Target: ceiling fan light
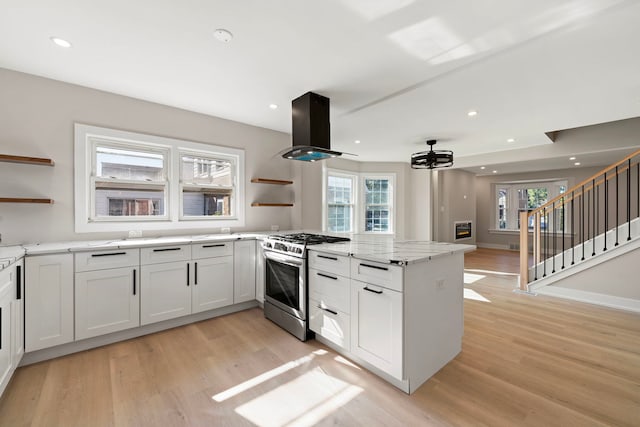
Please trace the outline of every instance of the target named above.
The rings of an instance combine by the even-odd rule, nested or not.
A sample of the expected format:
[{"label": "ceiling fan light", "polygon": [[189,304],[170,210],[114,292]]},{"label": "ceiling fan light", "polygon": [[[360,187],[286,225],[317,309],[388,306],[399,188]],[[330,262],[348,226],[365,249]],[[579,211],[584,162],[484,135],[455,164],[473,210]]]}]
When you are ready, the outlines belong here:
[{"label": "ceiling fan light", "polygon": [[438,141],[434,140],[428,140],[426,143],[430,146],[430,150],[421,152],[413,153],[411,156],[411,168],[416,169],[430,169],[447,167],[451,167],[453,164],[453,152],[449,150],[433,150],[433,146]]}]

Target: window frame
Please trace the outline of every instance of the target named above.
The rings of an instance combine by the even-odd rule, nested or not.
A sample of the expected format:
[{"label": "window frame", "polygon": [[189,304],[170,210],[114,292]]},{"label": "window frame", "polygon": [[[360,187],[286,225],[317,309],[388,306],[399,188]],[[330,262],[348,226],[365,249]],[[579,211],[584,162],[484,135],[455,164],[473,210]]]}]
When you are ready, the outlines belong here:
[{"label": "window frame", "polygon": [[[328,231],[333,233],[346,234],[355,232],[358,222],[356,216],[358,215],[357,211],[358,199],[358,174],[345,171],[341,171],[333,169],[325,169],[323,184],[323,222],[322,226],[324,231]],[[352,203],[346,206],[351,206],[350,225],[350,231],[329,231],[329,207],[328,198],[329,178],[332,177],[345,178],[351,180],[352,188]]]},{"label": "window frame", "polygon": [[[366,234],[395,234],[395,228],[395,174],[389,173],[360,173],[360,183],[359,183],[361,190],[361,209],[357,209],[362,213],[362,218],[359,231]],[[378,180],[385,179],[388,181],[388,188],[389,198],[388,203],[389,217],[388,222],[389,226],[389,230],[385,231],[366,231],[366,213],[367,209],[365,185],[367,179],[374,179]]]},{"label": "window frame", "polygon": [[[234,148],[99,127],[75,123],[74,128],[74,196],[75,232],[91,232],[193,229],[219,227],[243,227],[245,223],[245,153],[243,149]],[[104,144],[133,149],[166,150],[167,155],[165,159],[166,168],[165,215],[161,217],[145,216],[103,217],[96,221],[95,208],[95,147],[100,141]],[[183,218],[182,213],[180,163],[183,152],[198,153],[207,157],[232,159],[235,165],[232,177],[234,200],[231,209],[232,216],[200,216]]]},{"label": "window frame", "polygon": [[[519,190],[525,190],[533,188],[547,188],[547,200],[551,200],[561,194],[561,188],[564,187],[566,192],[570,185],[568,177],[556,179],[529,181],[501,182],[493,184],[493,216],[494,216],[492,232],[512,233],[515,232],[519,233],[521,229],[512,227],[500,228],[499,203],[499,189],[506,189],[507,206],[504,207],[507,212],[507,226],[512,223],[518,225],[520,212],[518,193]],[[571,218],[567,209],[565,209],[565,217],[562,222],[564,226],[564,231],[568,232],[570,225]],[[549,231],[553,233],[559,233],[563,231],[561,228],[556,228],[554,223]]]},{"label": "window frame", "polygon": [[[394,235],[396,230],[395,223],[396,195],[395,187],[396,177],[396,173],[372,172],[357,172],[323,167],[323,176],[322,207],[322,228],[324,232],[328,232],[340,234],[352,234],[356,233],[360,234],[377,235]],[[352,224],[351,231],[339,232],[329,230],[328,184],[329,176],[344,177],[351,178],[354,186],[354,201],[352,209]],[[365,231],[366,225],[366,203],[364,187],[365,179],[385,179],[389,180],[390,193],[389,224],[389,231]]]}]

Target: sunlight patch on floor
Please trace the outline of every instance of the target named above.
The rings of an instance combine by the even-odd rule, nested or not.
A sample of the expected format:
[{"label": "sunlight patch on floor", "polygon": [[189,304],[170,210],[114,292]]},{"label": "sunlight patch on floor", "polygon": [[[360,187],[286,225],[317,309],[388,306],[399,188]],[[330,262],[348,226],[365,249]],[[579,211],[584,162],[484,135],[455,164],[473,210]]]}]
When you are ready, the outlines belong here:
[{"label": "sunlight patch on floor", "polygon": [[486,270],[474,269],[464,269],[466,275],[467,272],[475,273],[488,274],[500,276],[508,276],[519,277],[519,273],[512,273],[497,271]]},{"label": "sunlight patch on floor", "polygon": [[478,274],[468,273],[465,270],[464,275],[464,284],[471,284],[479,280],[486,278],[486,277],[487,276]]},{"label": "sunlight patch on floor", "polygon": [[302,365],[310,362],[316,356],[321,356],[329,353],[325,350],[319,349],[306,356],[300,358],[286,363],[280,366],[241,383],[211,397],[217,402],[222,402],[243,392],[249,389],[267,381],[290,370]]},{"label": "sunlight patch on floor", "polygon": [[256,425],[263,427],[273,426],[306,426],[313,425],[343,406],[363,391],[363,389],[328,375],[318,367],[236,408],[237,413]]},{"label": "sunlight patch on floor", "polygon": [[464,288],[464,298],[467,299],[475,300],[485,302],[491,302],[490,300],[484,297],[474,290],[468,288]]},{"label": "sunlight patch on floor", "polygon": [[337,362],[348,366],[356,369],[361,370],[361,368],[356,365],[352,362],[348,360],[343,357],[338,355],[333,359]]}]

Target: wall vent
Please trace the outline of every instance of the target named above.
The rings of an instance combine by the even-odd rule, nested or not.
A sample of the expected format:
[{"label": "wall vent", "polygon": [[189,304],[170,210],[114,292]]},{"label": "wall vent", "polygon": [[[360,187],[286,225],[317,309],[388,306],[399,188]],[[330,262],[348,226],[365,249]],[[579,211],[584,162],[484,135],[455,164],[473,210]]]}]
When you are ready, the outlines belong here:
[{"label": "wall vent", "polygon": [[518,244],[513,244],[513,243],[509,245],[509,249],[512,250],[520,251],[518,250],[520,250],[520,246],[518,242]]}]

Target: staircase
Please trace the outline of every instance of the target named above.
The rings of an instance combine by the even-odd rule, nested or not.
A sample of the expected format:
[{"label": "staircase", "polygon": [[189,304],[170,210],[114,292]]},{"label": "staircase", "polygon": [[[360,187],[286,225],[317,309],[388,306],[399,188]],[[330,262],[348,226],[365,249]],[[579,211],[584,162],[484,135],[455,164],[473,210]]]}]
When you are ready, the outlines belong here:
[{"label": "staircase", "polygon": [[520,213],[520,224],[529,224],[520,228],[520,290],[551,295],[640,312],[640,150],[639,150],[576,185],[533,211]]}]

